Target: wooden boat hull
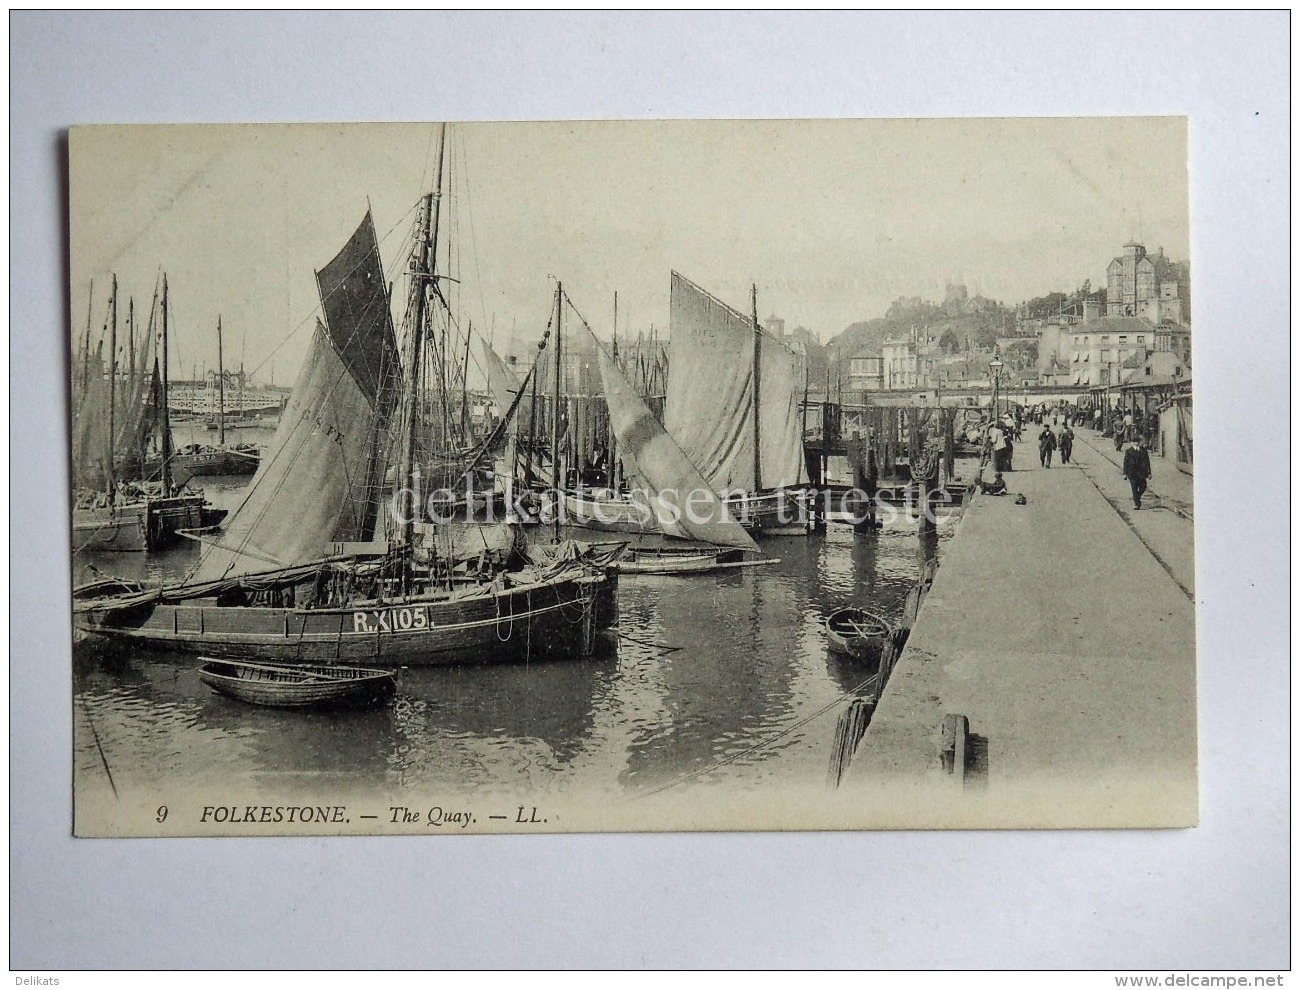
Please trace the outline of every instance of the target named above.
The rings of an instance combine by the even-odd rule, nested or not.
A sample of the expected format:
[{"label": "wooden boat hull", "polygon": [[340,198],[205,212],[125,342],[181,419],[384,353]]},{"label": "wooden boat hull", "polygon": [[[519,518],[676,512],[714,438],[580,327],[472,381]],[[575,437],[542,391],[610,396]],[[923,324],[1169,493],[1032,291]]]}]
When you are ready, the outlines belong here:
[{"label": "wooden boat hull", "polygon": [[202,495],[181,495],[149,500],[149,522],[148,549],[161,549],[179,543],[178,531],[199,529],[211,524],[205,516],[205,501]]},{"label": "wooden boat hull", "polygon": [[149,548],[149,506],[147,501],[121,506],[79,509],[73,509],[71,538],[73,551],[97,551],[142,552]]},{"label": "wooden boat hull", "polygon": [[596,499],[565,493],[563,497],[564,523],[598,531],[644,535],[660,533],[661,529],[646,505],[639,505],[623,499]]},{"label": "wooden boat hull", "polygon": [[806,536],[811,527],[810,503],[812,494],[802,490],[779,490],[770,492],[750,493],[726,499],[726,504],[733,517],[754,536]]},{"label": "wooden boat hull", "polygon": [[613,575],[587,574],[546,580],[475,597],[359,605],[355,607],[307,609],[217,605],[210,599],[181,604],[149,603],[131,608],[97,608],[87,601],[74,614],[74,625],[88,638],[117,649],[155,649],[215,658],[257,660],[295,664],[370,663],[386,666],[415,666],[582,657],[593,651],[598,628],[610,621]]},{"label": "wooden boat hull", "polygon": [[200,668],[199,679],[216,692],[250,704],[287,708],[326,707],[370,704],[391,696],[396,690],[396,672],[343,666],[334,667],[326,666],[292,667],[213,660],[206,663]]},{"label": "wooden boat hull", "polygon": [[885,620],[862,609],[846,608],[832,613],[825,621],[828,646],[832,651],[866,663],[878,663],[891,633],[891,627]]},{"label": "wooden boat hull", "polygon": [[[810,530],[809,494],[802,491],[777,491],[736,496],[724,500],[730,513],[752,535],[777,536],[805,536]],[[663,532],[648,505],[640,505],[624,499],[596,499],[565,493],[564,498],[565,522],[593,530],[641,535],[648,535]]]},{"label": "wooden boat hull", "polygon": [[101,552],[139,552],[166,548],[179,542],[178,531],[193,530],[217,524],[226,515],[225,510],[215,510],[208,507],[202,495],[181,495],[163,498],[148,498],[138,502],[110,507],[77,508],[73,509],[71,540],[74,552],[86,550]]},{"label": "wooden boat hull", "polygon": [[614,566],[620,574],[639,575],[673,575],[684,576],[779,563],[778,558],[760,557],[756,558],[739,549],[724,548],[716,550],[679,550],[663,548],[651,549],[629,548],[622,557],[615,562]]},{"label": "wooden boat hull", "polygon": [[[251,475],[255,473],[260,462],[260,452],[254,449],[243,451],[236,449],[214,449],[174,454],[170,461],[175,476],[230,476]],[[138,472],[147,480],[156,481],[161,473],[161,459],[157,457],[144,461]]]}]

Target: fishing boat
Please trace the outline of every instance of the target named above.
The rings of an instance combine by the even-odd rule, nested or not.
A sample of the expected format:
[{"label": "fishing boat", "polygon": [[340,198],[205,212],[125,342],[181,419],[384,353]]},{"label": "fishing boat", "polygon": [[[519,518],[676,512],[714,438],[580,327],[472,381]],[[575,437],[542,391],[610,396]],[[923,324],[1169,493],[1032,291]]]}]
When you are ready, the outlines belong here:
[{"label": "fishing boat", "polygon": [[766,535],[805,535],[809,528],[809,497],[799,401],[805,382],[801,359],[780,340],[764,332],[757,319],[757,287],[751,291],[751,314],[746,317],[674,270],[670,286],[670,369],[664,415],[666,430],[715,491],[723,496],[731,513],[747,530]]},{"label": "fishing boat", "polygon": [[[162,276],[162,367],[154,354],[151,375],[147,369],[158,298],[157,293],[144,338],[137,346],[133,300],[128,304],[126,366],[121,368],[118,356],[118,286],[114,276],[103,340],[92,350],[90,343],[90,314],[74,372],[71,447],[74,484],[70,541],[75,551],[143,551],[163,548],[176,542],[183,531],[213,524],[215,516],[202,493],[175,483],[170,467],[171,436],[165,400],[168,311],[167,279]],[[157,478],[143,479],[142,470],[149,447],[156,445],[160,470]]]},{"label": "fishing boat", "polygon": [[[263,449],[255,444],[245,443],[214,445],[193,443],[177,448],[172,458],[173,469],[176,474],[185,473],[195,476],[238,476],[255,474]],[[146,464],[146,477],[157,477],[161,469],[161,461],[155,460]]]},{"label": "fishing boat", "polygon": [[845,607],[832,612],[825,620],[828,646],[833,651],[867,663],[878,662],[891,632],[891,627],[887,620],[864,609],[853,607]]},{"label": "fishing boat", "polygon": [[719,496],[657,419],[613,359],[597,341],[598,364],[612,433],[632,489],[626,499],[591,500],[585,507],[590,517],[606,522],[618,518],[617,512],[635,512],[635,520],[645,531],[663,534],[667,539],[654,547],[628,546],[614,564],[620,573],[683,575],[727,570],[775,561],[764,557],[752,537],[733,516],[726,501]]},{"label": "fishing boat", "polygon": [[[402,322],[405,348],[399,347],[373,221],[369,211],[342,250],[315,275],[323,312],[280,424],[241,503],[218,538],[206,539],[197,568],[181,584],[106,594],[96,590],[74,590],[74,621],[78,631],[111,647],[156,648],[197,656],[306,664],[366,662],[387,666],[587,656],[599,630],[615,614],[611,604],[618,574],[610,567],[613,552],[568,543],[542,548],[507,539],[498,548],[457,546],[444,526],[422,524],[411,494],[420,491],[415,456],[428,390],[421,363],[430,307],[441,301],[434,268],[440,198],[429,192],[420,202],[412,236],[406,315]],[[394,461],[401,486],[391,493],[385,480]],[[440,139],[438,182],[441,186],[443,153]]]},{"label": "fishing boat", "polygon": [[200,668],[199,679],[216,692],[251,704],[287,708],[328,707],[374,703],[392,695],[396,688],[396,671],[345,666],[288,666],[229,660],[207,660]]}]

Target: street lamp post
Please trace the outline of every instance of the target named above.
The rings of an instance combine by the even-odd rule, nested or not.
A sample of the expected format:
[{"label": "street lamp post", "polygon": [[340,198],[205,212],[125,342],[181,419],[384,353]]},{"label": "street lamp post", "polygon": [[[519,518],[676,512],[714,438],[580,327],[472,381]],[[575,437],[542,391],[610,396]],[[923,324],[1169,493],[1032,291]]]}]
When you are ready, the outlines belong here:
[{"label": "street lamp post", "polygon": [[998,419],[999,389],[999,382],[1001,371],[1003,364],[999,359],[995,358],[989,364],[992,381],[992,417],[995,423]]}]

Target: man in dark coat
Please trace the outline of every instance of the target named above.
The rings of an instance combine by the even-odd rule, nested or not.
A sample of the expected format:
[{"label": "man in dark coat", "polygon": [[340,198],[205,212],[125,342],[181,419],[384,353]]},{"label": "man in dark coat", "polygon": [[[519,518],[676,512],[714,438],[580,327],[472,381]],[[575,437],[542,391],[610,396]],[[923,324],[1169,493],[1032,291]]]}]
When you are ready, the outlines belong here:
[{"label": "man in dark coat", "polygon": [[1137,441],[1130,444],[1125,453],[1123,465],[1123,476],[1129,480],[1135,510],[1141,510],[1141,499],[1147,487],[1147,482],[1151,475],[1151,468],[1149,456],[1141,441]]},{"label": "man in dark coat", "polygon": [[1043,467],[1050,469],[1052,454],[1057,445],[1056,436],[1049,425],[1045,425],[1039,436],[1040,461]]},{"label": "man in dark coat", "polygon": [[1060,458],[1061,464],[1070,464],[1074,434],[1067,419],[1066,424],[1062,429],[1059,436]]}]

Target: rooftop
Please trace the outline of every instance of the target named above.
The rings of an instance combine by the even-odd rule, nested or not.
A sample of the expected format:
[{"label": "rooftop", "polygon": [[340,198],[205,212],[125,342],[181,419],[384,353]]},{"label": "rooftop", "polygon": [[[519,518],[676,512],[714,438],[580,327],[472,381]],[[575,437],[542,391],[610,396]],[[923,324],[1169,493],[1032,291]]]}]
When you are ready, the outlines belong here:
[{"label": "rooftop", "polygon": [[1072,327],[1070,331],[1072,334],[1087,333],[1106,333],[1153,332],[1157,329],[1155,324],[1145,317],[1107,316],[1088,321]]}]

